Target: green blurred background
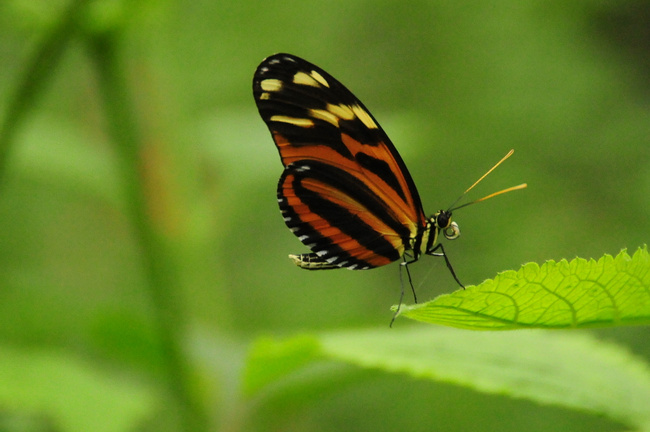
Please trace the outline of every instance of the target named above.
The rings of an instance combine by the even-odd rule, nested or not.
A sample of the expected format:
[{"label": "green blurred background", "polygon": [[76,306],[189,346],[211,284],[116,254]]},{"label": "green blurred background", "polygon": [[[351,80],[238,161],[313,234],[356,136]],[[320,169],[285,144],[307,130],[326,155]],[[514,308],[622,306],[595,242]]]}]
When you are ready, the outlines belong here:
[{"label": "green blurred background", "polygon": [[[462,238],[445,246],[460,280],[469,286],[526,262],[578,257],[594,258],[645,245],[650,231],[650,1],[512,1],[508,2],[378,1],[116,1],[94,1],[77,38],[72,39],[13,142],[0,188],[0,358],[5,356],[8,370],[54,354],[62,363],[82,362],[83,367],[126,385],[143,413],[135,423],[125,422],[125,430],[176,430],[176,420],[161,401],[153,401],[164,363],[141,251],[124,201],[127,188],[112,141],[87,38],[107,30],[119,35],[119,56],[143,144],[139,162],[150,215],[167,248],[177,281],[172,301],[183,313],[183,339],[213,430],[333,431],[338,430],[445,430],[610,431],[620,427],[603,419],[502,397],[486,396],[456,387],[330,365],[322,373],[338,372],[332,383],[251,403],[237,392],[248,342],[261,335],[288,335],[319,330],[388,326],[400,289],[397,265],[366,272],[305,272],[292,265],[286,255],[306,250],[284,225],[274,196],[282,167],[268,131],[257,112],[251,90],[252,73],[263,58],[275,52],[292,52],[320,66],[348,86],[370,109],[396,145],[416,182],[427,214],[446,207],[512,147],[515,155],[469,194],[471,199],[526,181],[530,187],[456,212]],[[0,111],[3,115],[28,62],[67,5],[63,0],[15,0],[0,2]],[[0,399],[0,430],[74,430],[58,424],[36,400],[47,400],[48,389],[10,404],[14,388],[8,385]],[[425,258],[411,267],[421,301],[457,289],[442,260]],[[644,327],[599,331],[598,336],[629,346],[632,351],[650,360],[649,332]],[[90,415],[82,402],[63,404],[72,418]],[[56,397],[74,397],[76,387],[51,390]]]}]

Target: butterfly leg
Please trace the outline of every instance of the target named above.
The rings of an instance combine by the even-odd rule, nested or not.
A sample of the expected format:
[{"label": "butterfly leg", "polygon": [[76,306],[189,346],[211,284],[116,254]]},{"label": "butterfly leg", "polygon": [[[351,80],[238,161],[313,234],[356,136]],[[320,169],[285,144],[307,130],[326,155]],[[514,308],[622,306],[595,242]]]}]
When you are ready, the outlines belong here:
[{"label": "butterfly leg", "polygon": [[[456,282],[460,285],[461,288],[465,289],[465,286],[461,283],[456,275],[454,270],[444,250],[442,243],[440,243],[427,253],[427,255],[442,257],[445,259],[446,265],[451,273]],[[442,252],[435,252],[438,248]]]},{"label": "butterfly leg", "polygon": [[417,296],[413,285],[411,276],[410,271],[408,267],[409,264],[416,261],[417,260],[413,260],[407,261],[406,259],[401,263],[400,264],[400,281],[402,289],[402,298],[404,294],[404,286],[402,280],[402,267],[405,269],[408,279],[409,284],[414,298],[414,302],[417,303]]},{"label": "butterfly leg", "polygon": [[397,309],[391,321],[390,326],[391,327],[401,308],[405,291],[404,288],[404,283],[402,273],[402,267],[405,270],[408,278],[408,282],[411,288],[412,294],[413,292],[414,302],[417,303],[417,296],[412,282],[412,278],[408,266],[411,263],[417,261],[414,259],[408,260],[404,257],[404,261],[400,263],[399,273],[400,283],[401,288],[400,297]]},{"label": "butterfly leg", "polygon": [[404,288],[404,283],[402,273],[402,268],[403,266],[407,274],[409,284],[411,288],[414,298],[414,302],[417,303],[417,298],[408,266],[407,265],[417,260],[413,260],[407,261],[406,257],[400,265],[399,273],[401,290],[400,295],[398,306],[396,311],[390,323],[390,328],[392,325],[400,311],[405,291]]}]

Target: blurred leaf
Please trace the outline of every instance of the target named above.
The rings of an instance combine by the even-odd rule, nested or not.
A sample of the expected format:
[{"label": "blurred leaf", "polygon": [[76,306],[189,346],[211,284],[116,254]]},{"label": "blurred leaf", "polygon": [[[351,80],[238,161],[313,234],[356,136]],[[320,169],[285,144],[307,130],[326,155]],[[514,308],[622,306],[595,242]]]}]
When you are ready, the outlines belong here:
[{"label": "blurred leaf", "polygon": [[267,385],[295,371],[320,356],[319,340],[312,336],[297,336],[282,342],[269,338],[261,338],[255,342],[249,354],[244,381],[244,393],[251,394]]},{"label": "blurred leaf", "polygon": [[650,258],[645,248],[637,250],[632,258],[624,250],[615,257],[605,255],[597,261],[578,258],[569,261],[563,260],[559,262],[549,261],[540,266],[535,263],[527,263],[518,271],[509,271],[498,274],[494,279],[485,281],[477,286],[440,296],[429,302],[402,308],[400,315],[423,322],[477,330],[496,330],[526,328],[574,328],[614,326],[650,323]]},{"label": "blurred leaf", "polygon": [[25,177],[75,193],[95,198],[119,206],[123,198],[119,182],[118,171],[113,153],[101,146],[100,142],[74,128],[71,123],[58,120],[50,116],[35,116],[31,121],[31,127],[23,133],[21,145],[15,149],[12,162],[15,166],[15,170]]},{"label": "blurred leaf", "polygon": [[19,412],[37,412],[50,419],[56,430],[85,432],[89,431],[102,432],[133,430],[136,426],[152,415],[156,405],[156,397],[150,390],[121,378],[98,371],[71,355],[48,351],[21,351],[6,347],[0,347],[0,405],[4,410]]},{"label": "blurred leaf", "polygon": [[122,0],[94,0],[86,10],[86,14],[85,18],[81,23],[89,33],[100,33],[112,30],[119,30],[121,25],[124,24],[128,15],[128,5]]},{"label": "blurred leaf", "polygon": [[109,310],[97,313],[93,320],[91,327],[92,340],[95,347],[102,356],[117,362],[133,365],[156,377],[164,376],[164,358],[163,349],[157,337],[153,323],[132,311],[125,309],[119,310]]},{"label": "blurred leaf", "polygon": [[[283,341],[264,340],[254,346],[246,376],[253,376],[278,379],[305,366],[306,359],[334,359],[363,367],[462,385],[487,393],[500,394],[605,415],[626,425],[640,429],[650,428],[650,370],[646,364],[619,347],[599,341],[584,333],[553,333],[533,331],[517,332],[472,332],[443,328],[413,328],[402,330],[395,329],[337,332],[311,338],[303,336]],[[277,363],[284,365],[283,374],[265,374],[264,369],[270,364],[272,370],[278,370]],[[249,390],[258,390],[249,385]]]},{"label": "blurred leaf", "polygon": [[63,0],[35,0],[27,2],[19,0],[10,0],[5,3],[3,12],[11,18],[13,24],[32,31],[42,31],[43,28],[54,26],[59,20],[64,9],[71,2]]},{"label": "blurred leaf", "polygon": [[378,368],[393,372],[405,372],[414,376],[457,383],[485,392],[502,394],[606,415],[625,424],[643,429],[650,427],[650,371],[647,365],[619,347],[596,340],[584,333],[550,333],[544,332],[480,333],[446,329],[414,329],[404,331],[372,331],[332,334],[323,338],[323,350],[326,355],[366,367]]}]

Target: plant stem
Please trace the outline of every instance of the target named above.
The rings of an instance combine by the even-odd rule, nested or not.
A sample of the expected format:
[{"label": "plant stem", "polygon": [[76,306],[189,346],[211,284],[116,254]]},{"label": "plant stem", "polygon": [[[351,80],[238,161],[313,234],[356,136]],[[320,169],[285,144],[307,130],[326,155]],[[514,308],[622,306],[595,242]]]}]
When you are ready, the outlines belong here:
[{"label": "plant stem", "polygon": [[181,429],[187,432],[207,431],[206,415],[190,384],[190,366],[183,352],[184,322],[178,291],[179,284],[178,269],[171,250],[166,246],[164,234],[148,209],[141,168],[143,144],[140,138],[133,106],[118,57],[118,41],[116,34],[108,33],[93,36],[90,42],[91,53],[97,69],[100,89],[105,107],[109,131],[118,151],[122,179],[126,190],[127,206],[144,263],[149,291],[154,306],[170,393],[180,411]]},{"label": "plant stem", "polygon": [[42,92],[49,79],[53,76],[57,65],[71,39],[76,35],[78,28],[78,18],[89,0],[73,0],[57,22],[43,38],[42,43],[37,47],[36,51],[28,61],[24,71],[21,76],[13,94],[9,100],[5,118],[0,125],[0,185],[2,182],[11,149],[13,139],[30,110],[34,105],[37,98]]}]

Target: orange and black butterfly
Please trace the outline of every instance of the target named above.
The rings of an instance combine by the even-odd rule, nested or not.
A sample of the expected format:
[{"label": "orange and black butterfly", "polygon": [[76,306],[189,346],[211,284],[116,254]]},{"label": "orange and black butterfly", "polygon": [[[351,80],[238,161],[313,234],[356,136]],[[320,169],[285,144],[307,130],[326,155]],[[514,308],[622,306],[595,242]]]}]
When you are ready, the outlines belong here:
[{"label": "orange and black butterfly", "polygon": [[375,268],[401,259],[404,264],[416,261],[423,255],[443,256],[456,281],[460,284],[445,254],[440,238],[455,239],[460,233],[458,226],[452,219],[452,210],[441,210],[429,217],[425,216],[417,189],[405,164],[389,138],[363,104],[341,83],[319,67],[290,54],[276,54],[265,59],[257,68],[253,82],[253,92],[259,112],[271,132],[285,169],[279,181],[277,193],[279,206],[287,226],[312,252],[289,256],[301,268],[313,270],[340,268],[359,270]]}]

